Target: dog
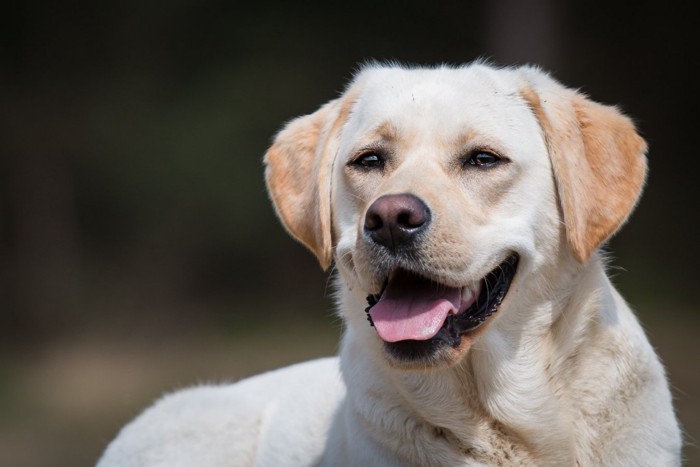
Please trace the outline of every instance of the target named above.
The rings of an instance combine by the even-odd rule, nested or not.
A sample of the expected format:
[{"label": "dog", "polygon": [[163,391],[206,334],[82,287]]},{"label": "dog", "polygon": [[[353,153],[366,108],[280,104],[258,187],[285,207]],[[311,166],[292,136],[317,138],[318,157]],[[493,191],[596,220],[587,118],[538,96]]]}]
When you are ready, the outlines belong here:
[{"label": "dog", "polygon": [[614,107],[600,104],[565,86],[537,67],[498,68],[478,61],[467,66],[422,68],[377,63],[364,66],[340,97],[284,126],[265,156],[267,186],[278,216],[289,233],[315,254],[324,270],[335,264],[338,311],[345,325],[339,356],[295,365],[224,386],[203,386],[168,395],[126,426],[108,447],[98,466],[496,466],[679,466],[682,438],[664,370],[632,311],[607,278],[601,246],[625,222],[640,196],[646,178],[646,145],[631,120]]}]

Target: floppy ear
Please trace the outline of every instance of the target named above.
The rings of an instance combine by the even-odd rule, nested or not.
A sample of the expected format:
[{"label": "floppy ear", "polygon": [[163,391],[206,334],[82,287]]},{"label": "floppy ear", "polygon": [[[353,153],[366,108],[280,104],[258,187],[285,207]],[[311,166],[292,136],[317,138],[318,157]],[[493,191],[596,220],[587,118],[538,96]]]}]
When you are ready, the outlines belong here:
[{"label": "floppy ear", "polygon": [[565,224],[568,243],[575,258],[582,263],[588,260],[595,249],[612,235],[624,223],[634,207],[641,193],[647,170],[645,141],[638,135],[631,120],[614,107],[604,105],[593,102],[580,93],[564,87],[543,73],[533,69],[526,69],[528,83],[521,93],[536,114],[544,133],[551,159]]},{"label": "floppy ear", "polygon": [[331,170],[336,151],[333,143],[347,115],[348,109],[340,98],[328,103],[313,114],[300,117],[287,124],[277,135],[274,142],[265,155],[264,162],[266,166],[265,174],[267,187],[277,213],[283,224],[291,235],[311,250],[317,257],[323,269],[327,269],[332,261],[331,190]]}]

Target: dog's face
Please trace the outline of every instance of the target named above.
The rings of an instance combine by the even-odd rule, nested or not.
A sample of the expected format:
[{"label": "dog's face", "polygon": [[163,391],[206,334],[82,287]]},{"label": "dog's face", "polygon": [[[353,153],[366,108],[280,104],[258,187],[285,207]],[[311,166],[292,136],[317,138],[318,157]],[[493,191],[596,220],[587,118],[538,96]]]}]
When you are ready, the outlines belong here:
[{"label": "dog's face", "polygon": [[528,293],[540,290],[535,279],[567,262],[583,262],[623,222],[637,199],[645,175],[644,144],[628,120],[612,108],[596,105],[532,68],[499,70],[480,65],[455,69],[407,69],[396,67],[371,67],[360,73],[344,95],[313,114],[293,121],[280,135],[266,156],[268,185],[279,214],[289,231],[314,251],[325,268],[333,256],[348,293],[368,297],[369,325],[361,308],[344,310],[346,323],[357,331],[381,343],[385,355],[392,364],[406,368],[454,364],[462,359],[477,337],[498,319],[515,318]]}]

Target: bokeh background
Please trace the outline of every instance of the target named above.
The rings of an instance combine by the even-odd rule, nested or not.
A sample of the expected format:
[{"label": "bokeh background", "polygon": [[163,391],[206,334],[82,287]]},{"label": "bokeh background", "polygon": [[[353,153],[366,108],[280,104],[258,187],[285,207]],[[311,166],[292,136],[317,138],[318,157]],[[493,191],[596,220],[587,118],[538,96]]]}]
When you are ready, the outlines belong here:
[{"label": "bokeh background", "polygon": [[679,414],[687,433],[687,465],[700,465],[700,380],[698,360],[698,236],[700,158],[696,151],[698,95],[693,69],[698,61],[697,16],[691,13],[692,2],[509,0],[452,1],[246,2],[213,0],[44,2],[30,0],[3,5],[0,32],[0,466],[91,466],[120,427],[163,392],[193,384],[235,380],[261,370],[335,352],[342,325],[333,317],[329,281],[310,254],[288,237],[276,221],[264,190],[261,157],[275,132],[290,118],[311,111],[339,94],[360,62],[373,59],[421,64],[460,63],[483,57],[500,64],[536,63],[602,102],[618,104],[634,118],[650,144],[650,177],[645,195],[628,225],[610,244],[613,279],[637,311],[668,369]]}]

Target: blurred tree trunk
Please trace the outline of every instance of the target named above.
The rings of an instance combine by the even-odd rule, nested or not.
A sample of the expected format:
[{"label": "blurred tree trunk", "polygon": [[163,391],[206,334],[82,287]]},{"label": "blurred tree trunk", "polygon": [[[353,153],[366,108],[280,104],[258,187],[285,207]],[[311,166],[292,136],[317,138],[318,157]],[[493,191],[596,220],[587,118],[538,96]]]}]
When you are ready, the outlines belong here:
[{"label": "blurred tree trunk", "polygon": [[551,70],[556,69],[559,62],[559,54],[563,33],[557,26],[563,23],[563,4],[554,0],[533,0],[529,1],[515,0],[490,0],[485,3],[487,11],[486,17],[488,26],[486,38],[488,49],[494,51],[492,58],[501,64],[508,65],[529,63],[539,65]]}]

